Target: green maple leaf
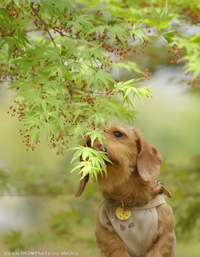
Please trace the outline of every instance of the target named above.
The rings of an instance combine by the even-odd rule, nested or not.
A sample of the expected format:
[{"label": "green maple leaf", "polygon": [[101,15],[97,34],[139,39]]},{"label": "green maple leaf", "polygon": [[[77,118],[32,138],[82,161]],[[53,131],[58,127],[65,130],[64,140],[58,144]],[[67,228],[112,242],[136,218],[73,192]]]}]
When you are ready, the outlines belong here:
[{"label": "green maple leaf", "polygon": [[164,8],[158,8],[152,7],[151,12],[151,14],[146,18],[144,22],[147,24],[149,24],[151,26],[156,26],[158,30],[159,31],[164,28],[165,28],[169,27],[168,23],[174,18],[175,14],[171,13],[169,13],[168,9],[168,5],[167,2]]}]

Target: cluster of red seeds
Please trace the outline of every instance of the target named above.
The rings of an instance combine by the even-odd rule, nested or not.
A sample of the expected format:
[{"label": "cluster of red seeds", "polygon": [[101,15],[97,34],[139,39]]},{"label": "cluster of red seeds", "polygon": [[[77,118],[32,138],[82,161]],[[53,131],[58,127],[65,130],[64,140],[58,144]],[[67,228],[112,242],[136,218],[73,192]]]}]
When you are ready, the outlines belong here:
[{"label": "cluster of red seeds", "polygon": [[10,76],[11,75],[10,71],[8,71],[6,67],[5,67],[3,63],[1,63],[0,66],[0,76],[1,82],[6,81],[7,81],[7,80]]},{"label": "cluster of red seeds", "polygon": [[[6,6],[6,9],[8,13],[9,16],[15,18],[13,19],[17,19],[19,17],[20,13],[24,12],[23,11],[23,7],[25,9],[27,9],[26,5],[25,7],[23,3],[19,3],[19,4],[20,5],[16,6],[13,0]],[[24,19],[24,17],[21,18]]]},{"label": "cluster of red seeds", "polygon": [[[197,86],[195,85],[200,85],[200,76],[198,76],[195,80],[191,80],[187,82],[187,85],[193,87]],[[185,74],[185,77],[189,75],[190,73],[189,72]]]},{"label": "cluster of red seeds", "polygon": [[38,5],[35,3],[31,3],[31,9],[32,9],[30,13],[33,18],[34,16],[34,23],[36,27],[40,30],[42,30],[46,31],[50,29],[51,29],[55,32],[53,33],[58,33],[62,36],[64,36],[67,34],[69,37],[69,34],[74,34],[70,36],[75,39],[81,38],[79,34],[82,32],[81,30],[74,33],[72,25],[67,26],[67,22],[65,21],[72,21],[76,18],[74,18],[74,13],[77,11],[74,9],[72,9],[71,12],[67,13],[63,13],[62,11],[61,15],[64,17],[58,20],[53,17],[49,20],[49,22],[44,21],[40,15],[40,5]]},{"label": "cluster of red seeds", "polygon": [[[58,156],[59,154],[63,154],[64,150],[64,149],[68,148],[69,139],[68,141],[69,132],[65,132],[64,130],[57,136],[53,134],[52,133],[51,138],[49,144],[51,148],[56,148],[57,150],[56,154],[57,152]],[[102,125],[100,123],[96,125],[95,125],[93,121],[90,126],[88,125],[86,125],[87,130],[89,128],[95,130],[98,128],[101,128]],[[106,133],[108,133],[108,130],[106,129],[102,130]],[[75,125],[74,123],[72,126]]]},{"label": "cluster of red seeds", "polygon": [[174,44],[171,49],[171,50],[168,51],[168,54],[170,54],[170,58],[167,60],[171,62],[169,63],[176,63],[182,56],[178,54],[182,52],[182,51],[178,46],[177,44]]},{"label": "cluster of red seeds", "polygon": [[[20,103],[20,101],[16,100],[14,100],[14,106],[10,106],[9,111],[6,113],[10,113],[12,117],[13,116],[17,116],[17,117],[20,123],[24,117],[26,116],[25,112],[27,108],[28,107],[24,104]],[[30,143],[31,139],[30,134],[27,133],[32,129],[32,127],[28,129],[25,128],[25,126],[24,124],[24,128],[20,129],[20,135],[24,137],[23,141],[22,142],[23,144],[24,142],[27,147],[27,152],[29,149],[33,150],[35,149],[35,145],[37,145],[40,141],[38,140],[34,140],[36,141],[32,144]],[[40,129],[39,126],[37,127],[38,131]]]},{"label": "cluster of red seeds", "polygon": [[195,14],[195,12],[193,12],[193,11],[189,9],[184,12],[183,14],[188,22],[193,23],[191,24],[196,24],[200,23],[200,19],[198,15],[196,13],[199,13],[200,13],[200,9],[198,7]]},{"label": "cluster of red seeds", "polygon": [[[105,51],[113,54],[115,59],[115,62],[128,61],[133,55],[134,54],[141,55],[139,54],[144,54],[144,49],[148,46],[149,42],[146,40],[142,41],[139,46],[137,45],[133,47],[125,48],[121,43],[121,42],[118,37],[116,37],[116,41],[114,45],[114,47],[109,44],[109,41],[108,43],[104,42],[102,45],[102,47]],[[127,40],[124,42],[127,43]],[[111,62],[112,64],[112,61]]]},{"label": "cluster of red seeds", "polygon": [[51,136],[49,144],[51,148],[55,148],[57,149],[56,153],[58,154],[56,155],[63,154],[64,149],[68,148],[68,143],[69,143],[68,139],[65,138],[68,138],[69,134],[63,130],[58,136],[57,136],[53,134]]},{"label": "cluster of red seeds", "polygon": [[145,68],[145,74],[149,77],[151,77],[152,73],[150,72],[149,72],[148,68]]},{"label": "cluster of red seeds", "polygon": [[[14,19],[18,19],[20,15],[20,19],[24,20],[23,12],[23,8],[27,9],[26,8],[22,3],[19,3],[19,6],[16,6],[14,3],[14,1],[11,1],[6,7],[7,12],[10,17]],[[8,37],[8,36],[12,38],[16,31],[17,33],[16,27],[14,30],[11,25],[9,25],[5,19],[1,19],[2,25],[1,27],[0,25],[0,32],[1,38]],[[13,50],[16,51],[16,49]],[[19,23],[18,25],[20,26]]]},{"label": "cluster of red seeds", "polygon": [[[25,138],[21,141],[26,145],[28,152],[30,148],[33,152],[35,150],[35,146],[41,142],[38,140],[34,140],[36,141],[31,144],[31,139],[30,132],[33,128],[33,127],[39,130],[40,130],[40,127],[35,125],[34,126],[27,129],[26,128],[24,124],[24,128],[20,129],[20,135],[24,137]],[[17,117],[20,123],[24,117],[26,116],[25,111],[26,111],[28,107],[24,104],[23,104],[16,100],[14,100],[14,106],[10,106],[10,110],[6,113],[10,113],[12,117],[13,116],[17,116]],[[60,147],[68,144],[68,140],[66,140],[66,137],[68,137],[68,132],[66,132],[62,131],[60,135],[57,136],[52,134],[51,138],[50,143],[52,146],[53,147],[58,147],[58,151],[57,152],[58,154],[63,152],[63,147]]]}]

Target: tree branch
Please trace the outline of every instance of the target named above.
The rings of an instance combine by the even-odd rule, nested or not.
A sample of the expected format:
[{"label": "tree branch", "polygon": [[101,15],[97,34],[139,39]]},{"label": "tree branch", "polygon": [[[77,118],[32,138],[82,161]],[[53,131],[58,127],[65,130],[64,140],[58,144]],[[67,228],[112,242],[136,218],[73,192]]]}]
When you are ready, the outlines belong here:
[{"label": "tree branch", "polygon": [[58,54],[61,58],[61,64],[63,64],[63,61],[61,56],[59,52],[59,50],[54,40],[54,39],[51,34],[48,28],[48,25],[42,18],[34,8],[33,5],[34,3],[32,2],[30,6],[32,10],[38,18],[43,24],[45,26],[45,30],[46,30],[55,48]]}]

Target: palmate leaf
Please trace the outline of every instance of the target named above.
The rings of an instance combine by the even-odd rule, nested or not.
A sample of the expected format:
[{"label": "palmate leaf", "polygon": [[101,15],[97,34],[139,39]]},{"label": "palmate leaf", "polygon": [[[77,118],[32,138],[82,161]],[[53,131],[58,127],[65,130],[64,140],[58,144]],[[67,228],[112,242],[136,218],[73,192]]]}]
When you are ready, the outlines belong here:
[{"label": "palmate leaf", "polygon": [[148,40],[146,41],[151,42],[151,40],[149,36],[145,33],[143,32],[145,31],[141,30],[141,26],[137,24],[134,24],[129,30],[129,34],[132,38],[133,36],[135,41],[135,38],[137,38],[142,42],[144,42],[144,40]]},{"label": "palmate leaf", "polygon": [[139,98],[142,103],[143,103],[143,98],[141,97],[152,98],[151,93],[152,91],[147,87],[139,87],[132,90],[135,92],[133,92],[133,96],[135,96],[135,95]]},{"label": "palmate leaf", "polygon": [[90,134],[89,134],[91,141],[91,145],[93,145],[95,140],[98,138],[98,141],[103,144],[103,139],[105,139],[105,138],[102,134],[102,132],[97,129],[97,130],[94,131]]},{"label": "palmate leaf", "polygon": [[137,87],[136,89],[135,85],[137,85],[141,83],[141,80],[144,78],[140,78],[136,79],[132,79],[124,82],[124,81],[119,82],[114,85],[115,87],[115,92],[119,92],[126,96],[132,91],[140,98],[143,97],[150,97],[150,94],[148,94],[152,91],[149,88],[145,87]]},{"label": "palmate leaf", "polygon": [[55,3],[54,5],[53,1],[49,0],[44,0],[46,1],[41,1],[40,3],[41,7],[40,12],[44,18],[52,17],[56,15],[55,14],[59,15],[59,11],[58,8],[55,8]]},{"label": "palmate leaf", "polygon": [[186,66],[186,72],[189,72],[193,73],[192,76],[192,80],[193,80],[199,76],[200,74],[200,56],[196,55],[191,55],[193,56],[187,56],[184,58],[182,58],[182,60],[186,60],[187,61]]},{"label": "palmate leaf", "polygon": [[70,9],[72,7],[76,9],[77,11],[78,9],[78,7],[75,1],[68,0],[62,1],[64,0],[50,0],[56,4],[56,6],[60,12],[66,11],[67,8],[67,10]]},{"label": "palmate leaf", "polygon": [[87,49],[84,48],[81,52],[80,50],[80,58],[84,60],[86,62],[90,61],[90,67],[100,67],[101,65],[105,65],[105,61],[104,58],[105,56],[96,45],[95,47],[91,47]]},{"label": "palmate leaf", "polygon": [[89,85],[95,84],[97,86],[103,86],[109,84],[110,82],[114,83],[115,82],[111,74],[105,71],[100,69],[96,69],[87,65],[83,66],[85,64],[82,64],[82,68],[83,78],[87,80],[88,87]]},{"label": "palmate leaf", "polygon": [[174,40],[173,44],[175,43],[180,47],[178,48],[185,49],[187,53],[187,54],[177,61],[180,62],[185,61],[185,65],[184,66],[186,74],[187,72],[192,73],[192,79],[190,80],[194,81],[200,74],[200,31],[192,36],[184,36],[184,38],[174,38]]},{"label": "palmate leaf", "polygon": [[116,117],[121,121],[129,121],[129,122],[133,121],[135,117],[135,113],[134,109],[130,108],[124,101],[119,101],[117,97],[113,97],[111,101],[111,99],[103,102],[101,108],[99,109],[99,113],[106,115],[106,117]]},{"label": "palmate leaf", "polygon": [[76,56],[80,55],[79,54],[79,51],[74,43],[74,40],[69,38],[68,37],[67,41],[62,38],[63,37],[59,37],[55,39],[55,42],[58,42],[58,46],[59,44],[61,48],[61,55],[65,57],[67,62],[69,62],[69,60],[73,61],[72,54]]},{"label": "palmate leaf", "polygon": [[[82,14],[76,17],[76,22],[80,24],[82,30],[83,29],[85,31],[92,29],[94,26],[92,22],[91,17],[85,14]],[[76,27],[75,23],[74,26],[75,27]]]},{"label": "palmate leaf", "polygon": [[[109,1],[108,6],[110,7],[106,9],[108,10],[107,11],[113,15],[118,17],[122,17],[122,18],[126,17],[133,20],[138,18],[138,16],[141,16],[141,12],[137,9],[130,6],[130,7],[126,9],[122,6],[120,1]],[[133,3],[134,5],[134,2]]]},{"label": "palmate leaf", "polygon": [[156,26],[159,32],[161,29],[169,27],[169,24],[168,24],[175,16],[176,15],[171,12],[170,13],[168,9],[168,5],[167,2],[164,8],[158,8],[152,7],[151,11],[151,15],[148,16],[148,18],[146,18],[144,22],[147,24],[149,24],[151,26]]},{"label": "palmate leaf", "polygon": [[132,102],[133,99],[136,95],[143,104],[143,97],[150,98],[151,98],[151,94],[150,96],[151,91],[149,88],[145,87],[136,87],[133,85],[137,84],[138,86],[138,82],[136,82],[141,80],[139,79],[134,79],[124,82],[118,82],[115,86],[116,89],[115,90],[120,93],[123,97],[123,100],[127,105],[132,107],[133,108],[134,108]]},{"label": "palmate leaf", "polygon": [[111,37],[111,45],[113,45],[115,38],[118,37],[121,42],[125,48],[126,46],[125,42],[125,38],[129,37],[128,36],[128,33],[127,32],[122,25],[118,24],[113,25],[115,26],[110,26],[109,31],[110,29]]},{"label": "palmate leaf", "polygon": [[144,75],[144,72],[140,69],[138,64],[134,62],[130,61],[127,63],[113,62],[113,66],[116,67],[116,68],[119,73],[120,69],[121,68],[122,68],[129,71],[130,72],[135,71],[136,73]]},{"label": "palmate leaf", "polygon": [[112,46],[117,36],[125,48],[126,46],[125,40],[129,35],[126,29],[119,23],[114,19],[111,19],[106,22],[110,25],[101,25],[94,28],[88,31],[87,34],[88,35],[90,34],[98,31],[99,34],[102,35],[104,31],[108,31],[111,36],[111,46]]},{"label": "palmate leaf", "polygon": [[82,175],[81,179],[82,178],[88,174],[92,176],[89,177],[95,177],[93,178],[97,179],[97,174],[99,173],[103,174],[103,171],[105,175],[106,173],[106,166],[105,161],[111,163],[112,163],[108,158],[105,153],[105,152],[95,150],[91,148],[79,145],[79,146],[73,148],[73,150],[76,150],[74,154],[71,162],[75,162],[74,161],[81,156],[82,161],[77,162],[74,168],[71,172],[73,172],[78,169],[79,170],[80,168],[80,172]]},{"label": "palmate leaf", "polygon": [[172,43],[174,39],[174,31],[170,31],[168,32],[163,34],[163,36],[165,39],[165,41],[166,39],[168,43]]},{"label": "palmate leaf", "polygon": [[103,84],[105,85],[109,82],[113,82],[114,84],[114,80],[111,74],[103,70],[99,70],[97,71],[96,72],[94,78],[94,82],[98,82]]}]

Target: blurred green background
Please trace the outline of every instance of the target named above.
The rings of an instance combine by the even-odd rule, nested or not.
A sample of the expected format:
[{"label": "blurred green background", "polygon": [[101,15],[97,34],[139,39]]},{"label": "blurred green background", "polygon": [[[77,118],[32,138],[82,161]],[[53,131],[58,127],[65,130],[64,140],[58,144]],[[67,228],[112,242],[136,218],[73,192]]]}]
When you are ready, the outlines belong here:
[{"label": "blurred green background", "polygon": [[[16,118],[8,115],[11,93],[6,87],[0,86],[0,185],[1,194],[0,203],[0,256],[4,256],[4,251],[50,251],[79,253],[80,257],[91,256],[99,256],[99,252],[96,246],[94,233],[97,208],[102,198],[96,184],[92,182],[88,184],[81,198],[75,198],[74,194],[78,186],[79,179],[77,173],[70,174],[70,163],[71,153],[66,151],[64,155],[56,155],[55,149],[50,149],[46,141],[45,135],[42,136],[41,142],[34,152],[27,152],[19,132],[20,125]],[[142,103],[134,99],[135,107],[138,112],[134,124],[143,134],[146,139],[158,148],[163,157],[162,173],[159,179],[173,192],[173,198],[168,201],[173,208],[176,218],[177,246],[177,257],[200,257],[199,230],[199,210],[196,206],[199,200],[199,158],[200,154],[199,139],[200,117],[199,113],[200,105],[200,95],[198,89],[191,89],[183,84],[179,83],[183,76],[179,67],[171,67],[161,66],[155,70],[153,76],[144,83],[152,89],[154,98],[146,100]],[[190,206],[193,202],[197,213],[195,218]]]}]

